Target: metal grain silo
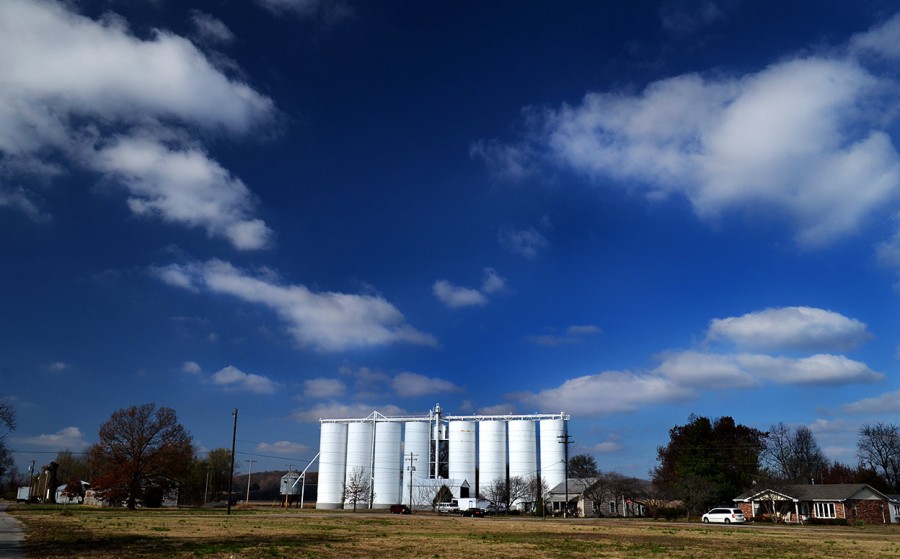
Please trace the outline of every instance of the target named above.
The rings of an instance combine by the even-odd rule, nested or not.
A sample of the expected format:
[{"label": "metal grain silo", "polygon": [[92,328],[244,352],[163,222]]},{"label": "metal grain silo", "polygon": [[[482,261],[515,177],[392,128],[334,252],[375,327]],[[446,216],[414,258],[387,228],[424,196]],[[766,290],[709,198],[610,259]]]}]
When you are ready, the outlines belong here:
[{"label": "metal grain silo", "polygon": [[449,457],[448,477],[452,480],[467,481],[470,486],[474,486],[476,473],[476,434],[474,421],[449,421]]},{"label": "metal grain silo", "polygon": [[316,508],[329,509],[342,508],[342,487],[345,479],[348,425],[339,423],[322,423],[320,431],[320,448],[318,478],[318,487]]},{"label": "metal grain silo", "polygon": [[373,507],[387,507],[400,502],[402,475],[402,425],[398,422],[377,422],[375,428],[373,488],[374,492]]},{"label": "metal grain silo", "polygon": [[[348,427],[347,440],[346,467],[345,482],[349,485],[352,477],[358,473],[371,484],[371,466],[373,458],[373,422],[351,422]],[[357,504],[365,507],[368,503],[368,497]]]},{"label": "metal grain silo", "polygon": [[531,420],[513,420],[508,422],[509,452],[509,477],[519,476],[528,480],[537,473],[537,446],[535,422]]},{"label": "metal grain silo", "polygon": [[[425,484],[420,481],[429,479],[430,443],[431,424],[425,420],[418,422],[405,422],[404,427],[403,466],[404,470],[403,483],[401,490],[402,496],[400,503],[412,506],[420,504],[430,504],[430,496],[424,499],[425,503],[418,503],[419,488]],[[410,471],[410,455],[412,455],[412,464],[416,470]],[[412,486],[412,503],[410,499],[410,490]]]},{"label": "metal grain silo", "polygon": [[540,463],[542,480],[551,488],[565,481],[565,450],[566,421],[562,419],[546,419],[540,421]]},{"label": "metal grain silo", "polygon": [[481,421],[478,425],[479,432],[478,451],[479,478],[478,489],[478,494],[487,494],[487,490],[491,484],[498,480],[505,480],[506,476],[507,453],[506,422],[502,421],[490,420],[492,421]]}]

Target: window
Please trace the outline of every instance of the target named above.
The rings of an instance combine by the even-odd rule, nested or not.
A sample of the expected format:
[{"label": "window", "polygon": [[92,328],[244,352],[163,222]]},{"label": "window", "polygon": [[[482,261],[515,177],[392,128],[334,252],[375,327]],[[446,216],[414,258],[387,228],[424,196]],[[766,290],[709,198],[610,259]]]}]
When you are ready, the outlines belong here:
[{"label": "window", "polygon": [[815,516],[818,518],[836,518],[835,507],[834,503],[815,503]]}]

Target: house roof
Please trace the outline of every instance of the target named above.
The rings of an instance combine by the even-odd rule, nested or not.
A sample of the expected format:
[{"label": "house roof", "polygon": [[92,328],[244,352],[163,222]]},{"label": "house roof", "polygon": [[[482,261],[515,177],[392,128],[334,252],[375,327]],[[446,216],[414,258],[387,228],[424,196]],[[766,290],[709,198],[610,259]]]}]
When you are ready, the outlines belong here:
[{"label": "house roof", "polygon": [[[598,478],[594,477],[589,478],[568,478],[568,493],[571,498],[582,493],[597,482]],[[552,495],[565,495],[566,491],[566,482],[562,482],[550,489],[549,493]]]},{"label": "house roof", "polygon": [[887,499],[885,495],[866,484],[822,484],[818,485],[788,485],[776,488],[753,489],[737,497],[735,501],[750,502],[761,495],[772,492],[789,499],[800,501],[843,501],[851,499],[864,492],[869,492],[877,496]]}]

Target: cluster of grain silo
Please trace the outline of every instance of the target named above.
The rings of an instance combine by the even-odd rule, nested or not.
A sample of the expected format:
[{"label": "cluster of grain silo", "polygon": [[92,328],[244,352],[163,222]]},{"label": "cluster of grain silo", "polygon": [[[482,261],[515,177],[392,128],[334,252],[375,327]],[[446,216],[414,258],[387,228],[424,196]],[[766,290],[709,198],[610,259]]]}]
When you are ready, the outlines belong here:
[{"label": "cluster of grain silo", "polygon": [[428,415],[418,416],[390,417],[374,412],[364,419],[321,419],[317,508],[332,509],[346,507],[348,489],[365,482],[370,491],[355,503],[361,508],[384,508],[401,503],[416,507],[429,505],[436,489],[443,483],[469,488],[471,498],[481,494],[495,481],[517,476],[527,479],[539,475],[549,488],[565,480],[565,452],[568,414],[443,416],[437,405]]}]

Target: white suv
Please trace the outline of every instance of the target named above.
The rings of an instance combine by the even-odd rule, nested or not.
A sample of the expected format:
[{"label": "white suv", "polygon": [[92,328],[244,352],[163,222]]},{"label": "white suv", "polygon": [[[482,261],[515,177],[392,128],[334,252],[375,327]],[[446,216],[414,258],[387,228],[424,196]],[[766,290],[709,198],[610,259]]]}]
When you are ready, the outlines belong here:
[{"label": "white suv", "polygon": [[714,508],[702,516],[702,521],[705,523],[716,522],[728,524],[735,523],[744,523],[746,520],[742,511],[738,508]]}]

